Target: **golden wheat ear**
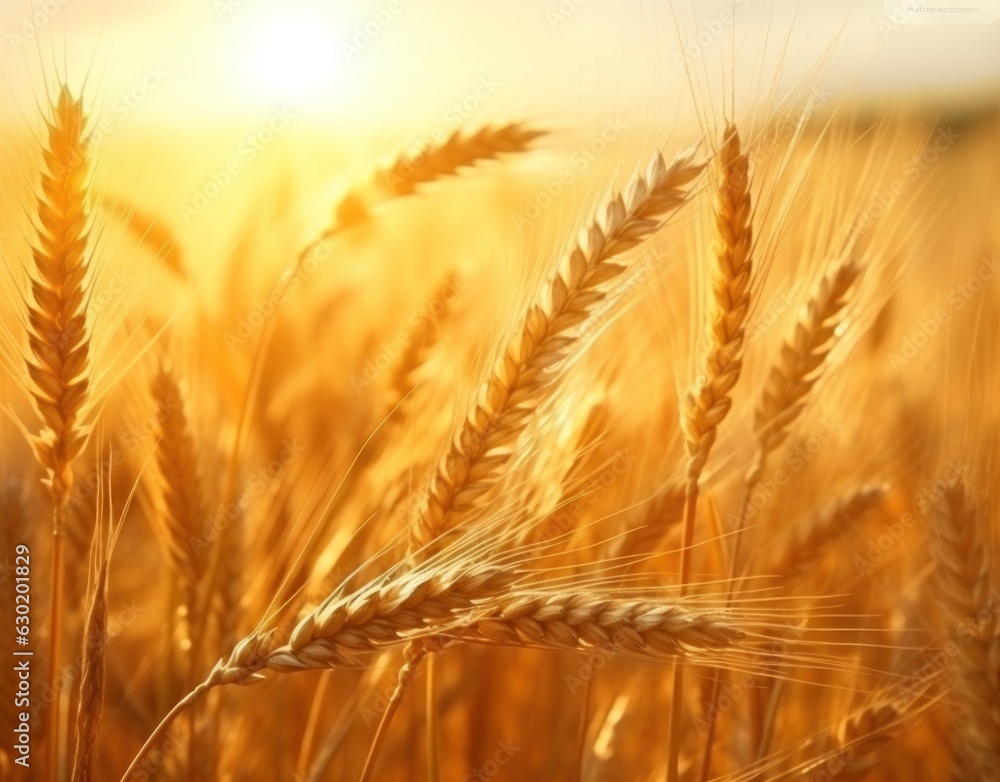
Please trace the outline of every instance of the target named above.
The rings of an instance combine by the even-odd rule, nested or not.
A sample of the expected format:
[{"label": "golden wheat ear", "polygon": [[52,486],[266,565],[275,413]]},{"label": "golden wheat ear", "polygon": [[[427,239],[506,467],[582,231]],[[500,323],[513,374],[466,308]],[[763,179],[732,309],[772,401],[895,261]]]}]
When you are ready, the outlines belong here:
[{"label": "golden wheat ear", "polygon": [[32,248],[31,301],[28,306],[29,324],[28,339],[31,355],[27,368],[32,382],[31,393],[36,407],[43,420],[43,429],[33,443],[37,458],[48,474],[45,480],[57,505],[65,505],[72,487],[72,464],[85,445],[87,432],[81,418],[89,392],[89,358],[90,340],[86,320],[88,281],[88,181],[90,166],[85,126],[86,118],[81,100],[73,98],[67,87],[62,87],[47,126],[47,143],[43,151],[44,163],[41,174],[41,193],[37,200],[37,246]]},{"label": "golden wheat ear", "polygon": [[[49,683],[54,686],[60,671],[62,636],[62,598],[64,575],[64,529],[73,483],[73,464],[86,444],[88,429],[84,421],[90,386],[89,363],[90,341],[86,312],[90,281],[88,203],[90,163],[83,103],[63,84],[46,123],[47,137],[42,151],[41,192],[36,199],[37,243],[32,247],[31,296],[28,303],[29,391],[44,426],[31,441],[36,458],[45,471],[44,483],[48,486],[53,504],[53,531],[51,575]],[[53,774],[58,761],[61,699],[48,708],[48,762]]]},{"label": "golden wheat ear", "polygon": [[682,404],[681,423],[689,456],[688,480],[697,482],[717,435],[718,427],[731,408],[731,393],[741,374],[746,322],[750,313],[753,272],[753,235],[749,161],[735,125],[729,124],[725,131],[723,143],[717,158],[718,174],[715,189],[714,223],[716,236],[712,269],[712,302],[709,329],[709,345],[704,357],[704,372],[688,391]]},{"label": "golden wheat ear", "polygon": [[953,767],[964,779],[986,779],[1000,768],[1000,620],[998,616],[1000,594],[992,584],[992,564],[987,541],[988,530],[982,525],[983,514],[967,497],[963,484],[959,482],[948,489],[932,515],[930,526],[930,549],[937,566],[932,583],[935,596],[943,610],[948,629],[948,648],[952,650],[954,719],[952,730],[954,736]]},{"label": "golden wheat ear", "polygon": [[513,447],[536,410],[551,394],[565,361],[579,345],[582,330],[608,295],[610,283],[628,268],[621,256],[653,235],[690,197],[689,187],[704,167],[688,156],[680,156],[668,167],[660,154],[655,156],[645,175],[635,176],[623,194],[615,194],[602,210],[602,215],[589,226],[584,243],[575,245],[543,286],[536,301],[528,307],[513,338],[504,345],[473,406],[432,475],[424,504],[411,526],[413,549],[428,545],[440,535],[456,528],[477,506],[512,456]]},{"label": "golden wheat ear", "polygon": [[468,136],[457,130],[441,145],[428,147],[419,156],[401,156],[386,168],[377,170],[370,182],[349,192],[337,206],[335,214],[337,227],[344,228],[367,220],[374,208],[391,199],[415,194],[420,185],[458,174],[461,168],[474,166],[486,160],[496,159],[499,155],[520,153],[529,149],[533,141],[544,135],[544,131],[530,129],[519,123],[513,123],[500,127],[484,126]]},{"label": "golden wheat ear", "polygon": [[810,298],[804,306],[791,336],[782,347],[778,361],[772,367],[755,415],[754,429],[762,450],[771,452],[786,439],[791,423],[796,419],[804,406],[806,397],[820,377],[822,367],[832,347],[840,316],[847,304],[850,293],[863,268],[850,258],[834,265],[819,282]]}]

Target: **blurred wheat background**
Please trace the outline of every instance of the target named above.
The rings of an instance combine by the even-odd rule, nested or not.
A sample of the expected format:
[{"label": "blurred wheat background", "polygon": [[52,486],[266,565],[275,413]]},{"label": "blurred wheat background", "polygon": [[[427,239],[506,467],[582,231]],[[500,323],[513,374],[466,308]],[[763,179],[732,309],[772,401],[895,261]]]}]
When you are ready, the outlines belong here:
[{"label": "blurred wheat background", "polygon": [[[731,780],[1000,780],[1000,439],[1000,7],[997,3],[643,2],[272,2],[268,0],[25,0],[0,9],[0,250],[4,264],[0,321],[0,647],[0,778],[52,780]],[[14,671],[20,631],[33,653],[28,694]],[[30,569],[30,605],[17,589]]]}]

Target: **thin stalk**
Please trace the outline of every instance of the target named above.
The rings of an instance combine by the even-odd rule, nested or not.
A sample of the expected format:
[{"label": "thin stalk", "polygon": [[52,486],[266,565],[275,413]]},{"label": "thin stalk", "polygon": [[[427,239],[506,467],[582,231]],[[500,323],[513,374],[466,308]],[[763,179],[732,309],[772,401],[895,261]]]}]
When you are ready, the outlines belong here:
[{"label": "thin stalk", "polygon": [[427,776],[428,782],[440,782],[440,729],[439,714],[437,704],[437,685],[439,660],[437,654],[430,652],[427,656],[426,708],[427,720]]},{"label": "thin stalk", "polygon": [[50,652],[48,678],[54,697],[49,706],[48,721],[49,750],[48,755],[49,778],[55,782],[59,779],[59,763],[61,698],[57,686],[61,657],[60,651],[62,643],[62,603],[65,565],[64,548],[65,537],[63,532],[65,505],[61,498],[56,501],[53,519],[53,550],[50,604]]}]

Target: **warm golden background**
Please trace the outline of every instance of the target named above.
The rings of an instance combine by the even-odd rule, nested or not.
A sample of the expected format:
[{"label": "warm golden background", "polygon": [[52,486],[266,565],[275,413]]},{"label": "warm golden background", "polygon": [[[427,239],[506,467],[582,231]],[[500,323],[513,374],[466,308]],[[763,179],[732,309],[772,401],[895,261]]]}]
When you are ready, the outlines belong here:
[{"label": "warm golden background", "polygon": [[[118,779],[165,713],[245,637],[273,625],[279,642],[335,588],[361,600],[370,584],[410,585],[401,569],[410,527],[426,505],[425,485],[530,301],[601,205],[659,150],[712,162],[729,119],[738,125],[751,176],[754,272],[742,374],[700,482],[688,603],[721,623],[736,622],[775,657],[690,649],[679,732],[667,732],[674,688],[673,659],[634,660],[589,638],[569,652],[529,640],[544,620],[528,617],[508,644],[455,644],[421,665],[382,741],[371,779],[664,780],[670,736],[677,738],[681,780],[889,780],[1000,779],[1000,654],[998,368],[1000,357],[1000,2],[979,0],[976,12],[907,16],[896,3],[409,0],[357,3],[256,0],[19,0],[0,7],[0,252],[4,258],[0,448],[2,635],[7,633],[14,544],[28,542],[33,553],[34,694],[46,695],[52,500],[25,434],[39,432],[24,360],[46,120],[61,81],[82,97],[92,134],[90,274],[86,277],[90,394],[80,416],[92,435],[76,463],[67,525],[58,750],[50,763],[50,698],[34,714],[31,771],[11,765],[10,682],[4,673],[2,779]],[[715,159],[664,228],[633,251],[608,300],[593,305],[568,358],[510,444],[514,455],[486,471],[481,498],[441,570],[521,569],[498,599],[641,600],[661,608],[678,603],[687,453],[678,410],[703,367],[713,301],[714,207],[722,174]],[[402,630],[384,650],[362,655],[363,669],[274,673],[255,688],[218,687],[177,722],[134,779],[358,780],[403,659]],[[730,607],[726,579],[766,389],[815,314],[817,285],[845,257],[865,268],[800,378],[804,406],[789,403],[788,439],[774,450],[748,505],[743,590]],[[435,174],[404,198],[386,198],[386,165],[510,122],[545,134],[497,151],[487,141],[457,177]],[[123,522],[108,574],[100,712],[80,680],[95,654],[80,644],[109,524]],[[336,226],[336,246],[292,266],[309,242]],[[100,750],[80,772],[77,739]],[[704,760],[706,717],[716,725],[709,762]],[[472,619],[455,607],[451,636]],[[715,699],[712,662],[725,670]]]}]

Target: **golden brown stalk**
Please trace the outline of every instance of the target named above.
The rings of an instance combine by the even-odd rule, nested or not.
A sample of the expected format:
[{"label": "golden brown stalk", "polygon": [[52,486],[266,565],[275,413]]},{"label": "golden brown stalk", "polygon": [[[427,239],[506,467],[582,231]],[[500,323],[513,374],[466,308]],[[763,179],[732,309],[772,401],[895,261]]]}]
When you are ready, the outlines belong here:
[{"label": "golden brown stalk", "polygon": [[[737,128],[731,123],[726,127],[718,158],[719,172],[714,211],[716,238],[712,277],[713,297],[709,346],[704,359],[704,372],[688,391],[682,403],[680,419],[688,454],[687,479],[679,573],[682,596],[686,590],[689,580],[700,477],[716,439],[719,426],[731,408],[730,394],[741,374],[745,328],[751,305],[753,230],[748,156],[742,147]],[[683,671],[679,665],[675,672],[671,714],[667,780],[675,782],[678,777]]]},{"label": "golden brown stalk", "polygon": [[576,245],[545,284],[539,300],[530,306],[512,340],[505,346],[487,380],[481,386],[475,404],[433,473],[424,506],[411,525],[413,548],[425,547],[457,527],[494,483],[511,456],[513,447],[533,414],[550,393],[560,367],[576,345],[581,329],[607,294],[608,283],[627,268],[618,258],[653,234],[688,198],[687,187],[703,167],[683,155],[667,167],[661,155],[656,155],[646,175],[633,178],[624,197],[617,193],[604,209],[603,219],[594,221],[588,231],[585,245]]},{"label": "golden brown stalk", "polygon": [[1000,771],[1000,621],[997,616],[997,593],[992,585],[990,553],[986,543],[987,530],[977,509],[967,498],[962,482],[948,488],[942,501],[936,505],[930,527],[930,548],[937,565],[933,582],[936,597],[942,606],[949,626],[950,649],[954,649],[952,689],[955,704],[953,769],[958,778],[993,780]]},{"label": "golden brown stalk", "polygon": [[473,166],[481,161],[497,158],[499,154],[524,152],[530,148],[531,142],[546,132],[529,129],[517,122],[498,128],[485,126],[469,136],[457,131],[440,146],[429,146],[419,155],[411,157],[404,155],[396,159],[388,168],[377,170],[368,183],[355,187],[344,196],[336,208],[333,223],[314,241],[303,249],[290,270],[286,272],[279,284],[283,285],[293,279],[301,266],[314,251],[324,250],[329,253],[337,237],[346,230],[369,220],[374,209],[391,200],[417,193],[417,186],[459,173],[460,168]]},{"label": "golden brown stalk", "polygon": [[[192,683],[198,659],[197,637],[193,630],[198,624],[198,589],[206,571],[206,558],[200,557],[192,544],[192,539],[200,534],[199,526],[205,518],[197,456],[180,388],[170,368],[162,360],[152,380],[152,394],[156,404],[160,433],[156,453],[160,476],[162,508],[156,517],[161,526],[169,560],[177,579],[184,615],[182,646],[187,658],[185,681]],[[196,712],[191,709],[191,733],[188,743],[188,767],[190,775],[197,767]]]},{"label": "golden brown stalk", "polygon": [[[783,344],[778,362],[773,365],[756,411],[754,427],[758,448],[753,464],[746,476],[733,553],[729,565],[727,603],[732,601],[735,580],[740,570],[740,558],[746,515],[753,492],[763,475],[768,455],[787,438],[789,428],[804,408],[806,396],[819,379],[822,366],[831,349],[840,315],[847,303],[848,296],[862,269],[849,257],[835,264],[820,281],[804,307],[795,326],[792,337]],[[702,767],[702,779],[707,779],[716,725],[714,719],[710,723]],[[714,713],[719,695],[722,672],[716,671],[708,700],[709,713]]]},{"label": "golden brown stalk", "polygon": [[107,602],[109,559],[106,553],[100,563],[95,585],[90,600],[84,637],[83,659],[76,729],[76,745],[71,778],[72,782],[91,782],[97,778],[98,739],[104,702],[107,641]]},{"label": "golden brown stalk", "polygon": [[787,438],[789,429],[805,407],[807,396],[820,377],[823,365],[833,345],[836,330],[852,289],[863,269],[848,256],[834,264],[821,279],[800,313],[791,337],[783,343],[778,361],[772,366],[755,413],[754,431],[757,442],[757,450],[753,464],[747,472],[729,577],[731,583],[739,571],[740,552],[748,507],[753,492],[763,475],[768,456]]},{"label": "golden brown stalk", "polygon": [[[41,177],[41,194],[37,199],[37,246],[32,247],[34,269],[31,278],[32,297],[28,305],[28,339],[31,355],[27,362],[31,396],[44,424],[40,434],[31,440],[37,460],[46,471],[44,482],[49,488],[54,508],[51,584],[49,683],[56,690],[62,643],[62,600],[64,569],[64,526],[67,505],[73,483],[73,463],[85,445],[87,434],[84,418],[89,389],[89,336],[86,319],[89,259],[88,194],[90,163],[83,105],[63,84],[46,125],[48,135]],[[58,697],[48,709],[49,773],[56,774],[61,706]]]}]

